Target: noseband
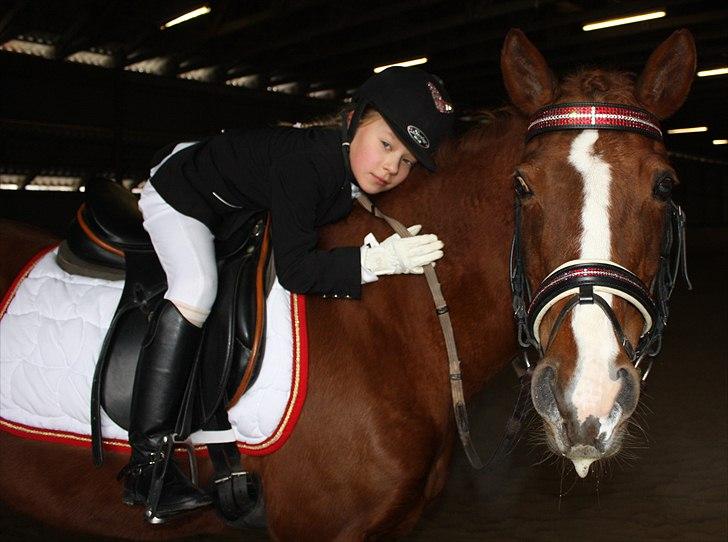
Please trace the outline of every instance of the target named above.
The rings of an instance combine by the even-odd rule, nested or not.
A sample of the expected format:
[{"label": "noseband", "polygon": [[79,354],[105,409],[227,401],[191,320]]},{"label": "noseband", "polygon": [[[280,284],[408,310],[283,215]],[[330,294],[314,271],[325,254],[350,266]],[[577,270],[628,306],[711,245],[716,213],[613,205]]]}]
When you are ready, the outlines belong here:
[{"label": "noseband", "polygon": [[[521,241],[522,217],[522,198],[517,195],[515,205],[515,228],[510,257],[510,275],[514,314],[517,322],[518,340],[528,372],[534,366],[528,357],[528,349],[535,348],[540,360],[544,357],[566,317],[578,305],[595,305],[602,309],[612,325],[616,338],[630,361],[638,368],[646,356],[651,358],[641,378],[645,381],[652,367],[652,359],[660,352],[662,337],[669,313],[669,302],[680,268],[690,288],[687,272],[685,253],[685,213],[671,198],[666,201],[666,219],[662,237],[659,268],[650,288],[646,286],[637,275],[612,261],[592,260],[573,260],[560,265],[546,277],[532,295],[527,278]],[[539,110],[531,121],[526,136],[526,142],[540,134],[554,131],[591,129],[633,132],[662,141],[662,133],[657,119],[647,111],[636,107],[605,103],[569,103],[552,105]],[[610,294],[621,298],[639,311],[644,321],[643,329],[636,346],[631,343],[604,294]],[[545,347],[540,337],[539,328],[546,313],[561,300],[566,300],[555,320]]]}]

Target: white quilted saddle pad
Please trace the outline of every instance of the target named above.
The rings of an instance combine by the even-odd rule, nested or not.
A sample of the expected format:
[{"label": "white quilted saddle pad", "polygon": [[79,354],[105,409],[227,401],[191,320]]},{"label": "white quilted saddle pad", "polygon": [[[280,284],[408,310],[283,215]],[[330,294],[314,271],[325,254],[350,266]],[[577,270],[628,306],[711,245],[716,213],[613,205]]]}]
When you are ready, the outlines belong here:
[{"label": "white quilted saddle pad", "polygon": [[[96,361],[123,288],[123,281],[110,281],[67,274],[56,263],[56,248],[41,257],[21,281],[17,282],[4,314],[0,314],[0,428],[30,438],[49,437],[41,440],[73,440],[74,444],[90,442],[90,394]],[[235,439],[243,453],[260,455],[274,451],[284,443],[297,419],[305,397],[306,373],[305,298],[288,292],[276,281],[268,297],[265,355],[257,381],[228,412]],[[105,441],[118,444],[127,440],[127,433],[102,412],[102,430]],[[193,443],[206,442],[205,434],[192,436]]]}]

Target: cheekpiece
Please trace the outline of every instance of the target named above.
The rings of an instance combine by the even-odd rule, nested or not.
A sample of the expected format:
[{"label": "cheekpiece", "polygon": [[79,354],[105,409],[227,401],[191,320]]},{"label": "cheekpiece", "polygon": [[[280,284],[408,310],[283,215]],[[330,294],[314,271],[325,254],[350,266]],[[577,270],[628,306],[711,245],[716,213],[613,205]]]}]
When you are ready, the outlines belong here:
[{"label": "cheekpiece", "polygon": [[572,129],[580,129],[617,130],[638,133],[660,141],[662,140],[662,132],[659,121],[656,117],[644,109],[627,105],[593,102],[577,102],[556,104],[544,107],[535,113],[528,127],[526,137],[527,142],[537,135],[548,132]]}]

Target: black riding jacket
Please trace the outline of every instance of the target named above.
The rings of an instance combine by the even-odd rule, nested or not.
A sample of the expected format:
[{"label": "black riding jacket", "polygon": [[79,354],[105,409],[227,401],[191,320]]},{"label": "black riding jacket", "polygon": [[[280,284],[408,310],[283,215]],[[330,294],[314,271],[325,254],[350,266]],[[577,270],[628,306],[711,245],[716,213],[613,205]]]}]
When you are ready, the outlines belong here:
[{"label": "black riding jacket", "polygon": [[[225,239],[259,210],[270,210],[272,220],[272,243],[278,279],[285,288],[296,293],[313,293],[359,298],[361,294],[360,247],[342,247],[327,251],[317,250],[317,227],[345,218],[352,210],[351,177],[341,149],[342,137],[338,130],[319,128],[300,129],[290,128],[266,128],[228,131],[201,141],[174,154],[160,167],[151,180],[158,193],[175,209],[206,224],[218,239]],[[171,145],[157,153],[155,164],[172,151]]]}]

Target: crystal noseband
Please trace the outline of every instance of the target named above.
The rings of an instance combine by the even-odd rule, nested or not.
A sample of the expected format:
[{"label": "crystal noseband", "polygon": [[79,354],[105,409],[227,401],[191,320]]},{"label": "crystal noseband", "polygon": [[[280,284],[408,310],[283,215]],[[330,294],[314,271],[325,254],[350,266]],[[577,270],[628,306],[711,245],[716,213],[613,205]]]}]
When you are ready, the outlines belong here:
[{"label": "crystal noseband", "polygon": [[628,270],[612,262],[605,262],[581,260],[575,260],[561,266],[545,278],[534,295],[527,312],[531,331],[536,341],[541,342],[539,330],[542,319],[552,306],[562,299],[572,297],[580,304],[593,304],[595,294],[611,294],[623,299],[635,307],[642,315],[644,324],[641,336],[651,330],[658,316],[658,310],[650,295],[648,288],[638,277]]}]

